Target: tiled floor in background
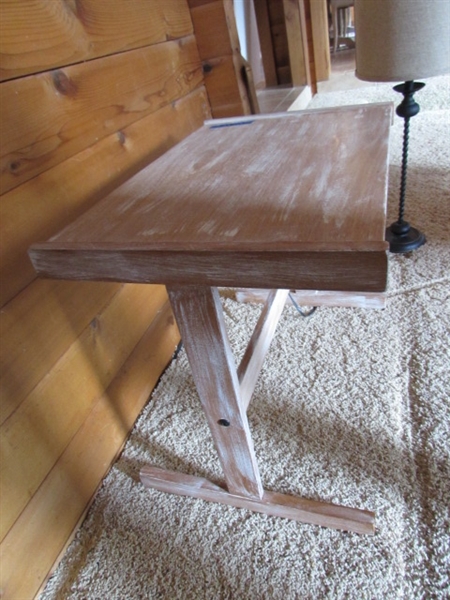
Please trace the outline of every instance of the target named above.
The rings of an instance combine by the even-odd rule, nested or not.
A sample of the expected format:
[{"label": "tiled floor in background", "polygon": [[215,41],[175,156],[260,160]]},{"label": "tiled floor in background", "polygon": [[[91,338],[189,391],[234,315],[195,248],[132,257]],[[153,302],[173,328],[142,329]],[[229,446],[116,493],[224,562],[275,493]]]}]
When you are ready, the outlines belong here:
[{"label": "tiled floor in background", "polygon": [[292,87],[288,85],[268,88],[257,91],[258,101],[261,113],[267,113],[287,111],[290,106],[296,101],[301,94],[305,91],[305,87]]},{"label": "tiled floor in background", "polygon": [[[338,91],[366,86],[372,84],[357,79],[355,75],[355,53],[354,49],[350,50],[343,49],[331,54],[331,74],[329,80],[318,83],[318,94],[336,91]],[[300,87],[278,86],[257,91],[259,105],[261,113],[277,112],[285,111],[295,103],[295,109],[301,109],[305,108],[310,98],[305,92],[305,88]]]}]

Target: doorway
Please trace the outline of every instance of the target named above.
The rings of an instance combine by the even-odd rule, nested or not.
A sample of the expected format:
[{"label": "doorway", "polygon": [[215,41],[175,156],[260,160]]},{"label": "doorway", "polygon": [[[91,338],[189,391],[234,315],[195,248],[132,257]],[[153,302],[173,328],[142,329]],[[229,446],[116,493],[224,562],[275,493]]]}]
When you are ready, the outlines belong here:
[{"label": "doorway", "polygon": [[308,60],[306,33],[304,29],[305,16],[303,12],[304,0],[234,0],[234,8],[242,55],[250,65],[260,107],[260,112],[275,112],[284,111],[294,106],[299,109],[306,107],[311,98],[311,85]]}]

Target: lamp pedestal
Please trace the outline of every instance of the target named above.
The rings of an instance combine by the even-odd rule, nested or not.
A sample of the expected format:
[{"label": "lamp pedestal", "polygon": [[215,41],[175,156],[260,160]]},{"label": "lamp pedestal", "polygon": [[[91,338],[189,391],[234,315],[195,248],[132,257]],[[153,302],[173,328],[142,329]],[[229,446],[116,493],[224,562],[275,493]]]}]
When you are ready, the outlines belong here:
[{"label": "lamp pedestal", "polygon": [[414,93],[424,87],[425,83],[410,81],[394,86],[394,90],[404,95],[403,100],[396,110],[397,115],[404,118],[404,130],[400,193],[399,212],[398,220],[390,225],[386,230],[386,239],[389,243],[389,248],[392,253],[402,253],[409,252],[418,248],[426,242],[425,236],[418,230],[410,225],[404,218],[407,166],[409,131],[409,122],[411,117],[417,115],[420,109],[420,105],[414,100]]}]

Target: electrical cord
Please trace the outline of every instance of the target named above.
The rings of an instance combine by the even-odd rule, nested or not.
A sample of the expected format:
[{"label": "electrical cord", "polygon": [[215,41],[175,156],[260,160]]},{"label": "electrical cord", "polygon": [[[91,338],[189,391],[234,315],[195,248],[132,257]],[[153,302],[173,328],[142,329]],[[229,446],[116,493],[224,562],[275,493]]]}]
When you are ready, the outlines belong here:
[{"label": "electrical cord", "polygon": [[172,356],[172,360],[173,360],[177,359],[180,353],[183,348],[183,340],[180,340],[180,341],[175,350]]},{"label": "electrical cord", "polygon": [[316,306],[311,309],[310,311],[306,312],[302,310],[296,301],[291,292],[288,293],[289,297],[292,303],[297,311],[301,316],[305,318],[309,317],[313,315],[317,308]]}]

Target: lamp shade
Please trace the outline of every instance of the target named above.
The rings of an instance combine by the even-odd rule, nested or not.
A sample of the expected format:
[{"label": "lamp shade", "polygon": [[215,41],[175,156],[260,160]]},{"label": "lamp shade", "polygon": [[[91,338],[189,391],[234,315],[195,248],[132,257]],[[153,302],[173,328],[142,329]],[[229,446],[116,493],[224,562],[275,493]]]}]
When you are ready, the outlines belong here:
[{"label": "lamp shade", "polygon": [[444,74],[450,71],[450,0],[355,0],[356,70],[356,76],[360,79],[368,81],[409,81]]}]

